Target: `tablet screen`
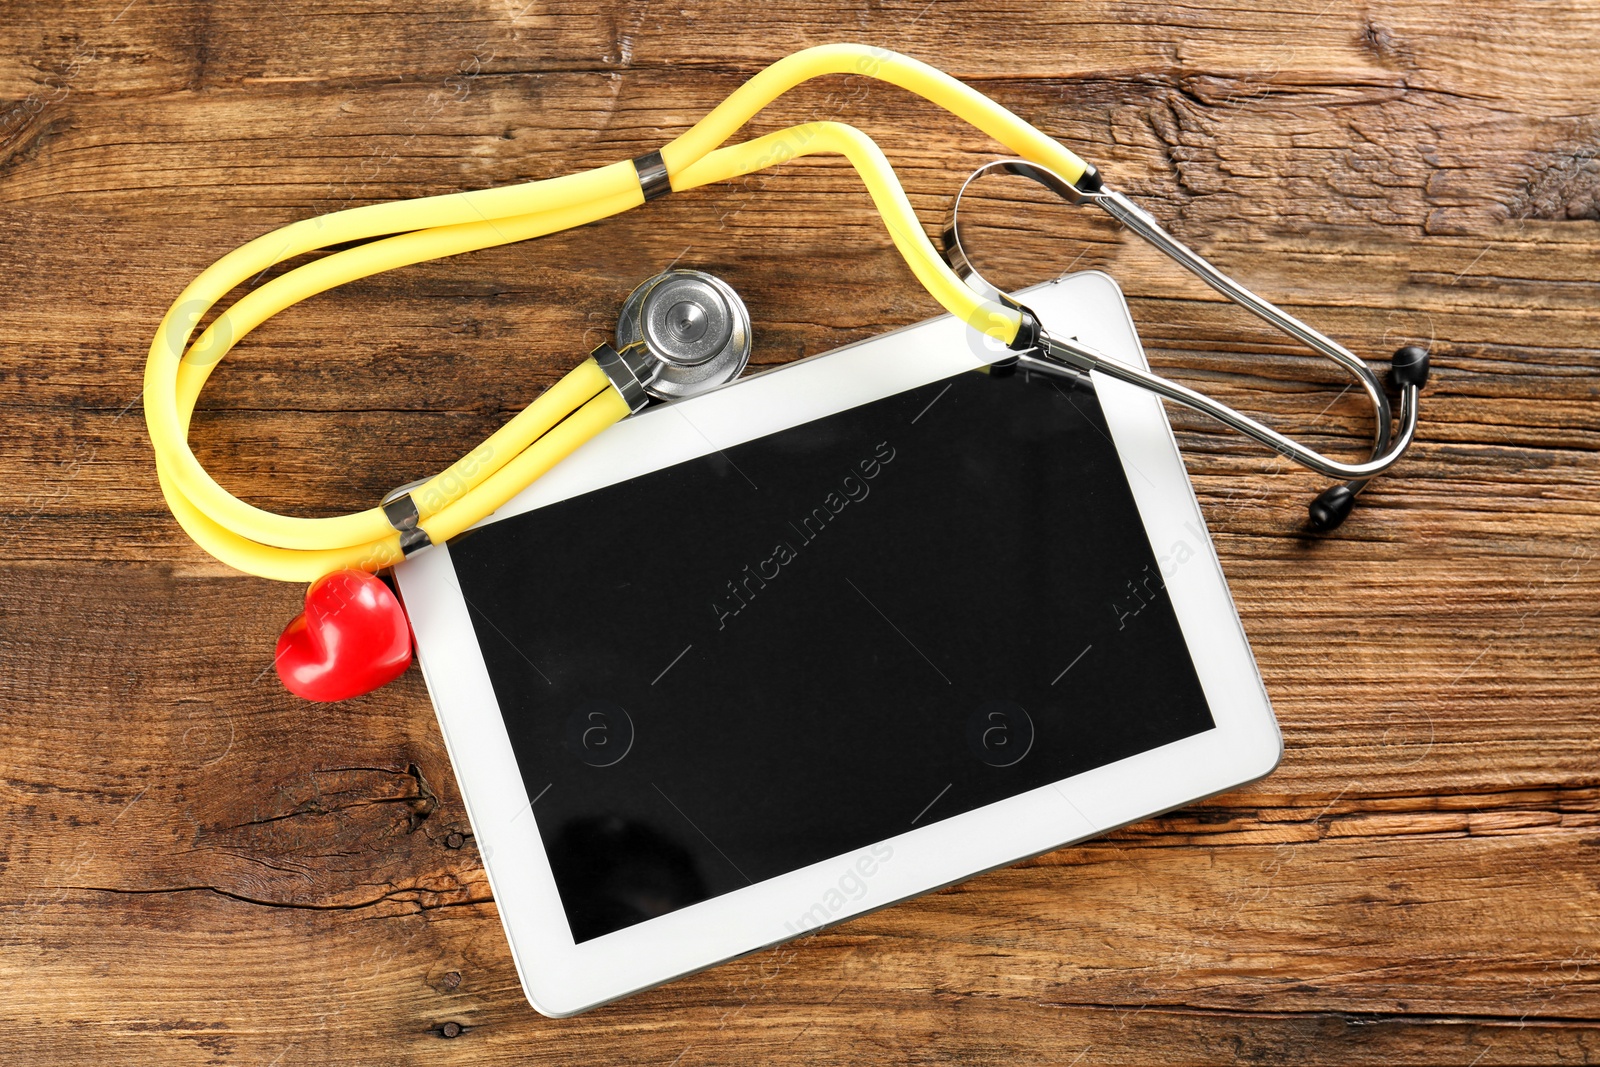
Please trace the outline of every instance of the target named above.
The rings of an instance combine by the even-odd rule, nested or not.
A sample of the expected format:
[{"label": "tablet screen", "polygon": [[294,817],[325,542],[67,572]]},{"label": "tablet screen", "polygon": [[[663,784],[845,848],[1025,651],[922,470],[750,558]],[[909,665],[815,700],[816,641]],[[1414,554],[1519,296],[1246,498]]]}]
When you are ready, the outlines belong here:
[{"label": "tablet screen", "polygon": [[1210,713],[1098,401],[1090,388],[1034,375],[969,372],[504,520],[458,538],[449,549],[531,804],[517,817],[536,819],[574,940],[581,942],[1213,728]]}]

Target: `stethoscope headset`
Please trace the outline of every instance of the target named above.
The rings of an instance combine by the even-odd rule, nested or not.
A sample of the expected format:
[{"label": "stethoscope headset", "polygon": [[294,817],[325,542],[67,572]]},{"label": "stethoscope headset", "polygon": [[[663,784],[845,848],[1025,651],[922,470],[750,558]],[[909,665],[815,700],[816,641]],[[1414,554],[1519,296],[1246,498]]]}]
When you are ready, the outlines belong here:
[{"label": "stethoscope headset", "polygon": [[[681,398],[729,382],[744,369],[750,350],[750,319],[736,293],[719,279],[695,271],[669,271],[641,285],[625,303],[616,336],[455,464],[431,478],[403,487],[365,511],[323,519],[268,513],[229,494],[201,467],[186,439],[196,400],[215,365],[256,326],[298,301],[350,281],[418,262],[532,238],[597,221],[661,196],[731,179],[807,154],[841,153],[861,176],[901,256],[932,297],[996,349],[996,363],[1036,364],[1128,382],[1211,416],[1295,462],[1341,482],[1320,493],[1309,507],[1311,528],[1330,531],[1349,515],[1359,491],[1404,455],[1416,434],[1418,394],[1428,377],[1428,352],[1409,345],[1394,353],[1388,376],[1399,392],[1398,431],[1383,383],[1367,364],[1344,347],[1235,282],[1184,245],[1070,150],[984,95],[933,67],[884,49],[842,43],[798,51],[756,74],[694,126],[658,151],[584,172],[516,185],[358,207],[291,223],[229,253],[197,277],[167,310],[151,346],[144,382],[144,405],[162,491],[177,521],[202,548],[235,569],[278,580],[313,581],[348,568],[377,572],[484,519],[591,437],[651,401]],[[1365,393],[1375,415],[1371,454],[1362,462],[1336,461],[1197,391],[1047,332],[1027,306],[986,282],[972,265],[960,218],[961,196],[980,178],[997,172],[1029,178],[1072,205],[1095,204],[1220,293],[1346,369]],[[861,131],[833,120],[805,123],[733,145],[723,143],[766,105],[805,80],[828,74],[857,74],[881,79],[923,96],[990,135],[1018,157],[987,163],[972,174],[957,194],[942,229],[943,256],[934,249],[881,149]],[[287,260],[321,249],[335,250],[260,284],[223,310],[193,339],[197,326],[227,293]]]}]

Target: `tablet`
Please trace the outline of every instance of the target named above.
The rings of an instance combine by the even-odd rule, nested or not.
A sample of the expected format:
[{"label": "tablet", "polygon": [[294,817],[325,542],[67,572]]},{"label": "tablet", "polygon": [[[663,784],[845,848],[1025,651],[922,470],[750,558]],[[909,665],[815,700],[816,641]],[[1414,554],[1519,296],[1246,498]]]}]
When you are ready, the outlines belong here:
[{"label": "tablet", "polygon": [[[956,319],[944,317],[743,379],[708,394],[649,409],[608,429],[478,527],[395,568],[422,666],[526,995],[537,1011],[559,1017],[1236,786],[1269,773],[1282,752],[1275,720],[1159,400],[1135,387],[1096,376],[1091,382],[1032,360],[1003,369]],[[1028,290],[1026,300],[1050,330],[1142,367],[1145,361],[1120,291],[1107,275],[1091,271]]]}]

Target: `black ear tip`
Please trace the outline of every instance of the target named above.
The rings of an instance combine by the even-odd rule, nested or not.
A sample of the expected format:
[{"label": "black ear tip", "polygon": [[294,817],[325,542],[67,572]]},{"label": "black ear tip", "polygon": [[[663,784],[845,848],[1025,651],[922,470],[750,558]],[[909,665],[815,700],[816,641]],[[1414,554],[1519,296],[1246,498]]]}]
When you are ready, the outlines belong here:
[{"label": "black ear tip", "polygon": [[1430,368],[1430,356],[1427,350],[1418,346],[1408,345],[1397,350],[1391,361],[1391,378],[1398,386],[1415,385],[1420,388],[1427,382]]},{"label": "black ear tip", "polygon": [[1341,484],[1330,487],[1313,500],[1308,507],[1310,527],[1319,532],[1328,532],[1342,524],[1352,511],[1357,495],[1348,485]]}]

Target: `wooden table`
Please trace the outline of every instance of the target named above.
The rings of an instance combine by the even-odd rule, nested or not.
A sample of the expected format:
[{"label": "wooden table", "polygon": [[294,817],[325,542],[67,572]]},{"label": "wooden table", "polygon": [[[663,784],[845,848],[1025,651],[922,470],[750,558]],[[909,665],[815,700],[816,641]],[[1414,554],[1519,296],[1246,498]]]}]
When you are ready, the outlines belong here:
[{"label": "wooden table", "polygon": [[[1595,1062],[1600,1059],[1600,283],[1600,6],[1591,0],[1270,4],[845,2],[720,6],[421,0],[408,14],[357,5],[13,0],[0,13],[0,517],[0,798],[0,1059],[8,1064],[705,1063]],[[1376,360],[1408,341],[1433,347],[1420,444],[1332,537],[1307,536],[1300,522],[1318,481],[1183,410],[1171,414],[1287,741],[1282,769],[1252,788],[1011,868],[564,1022],[541,1019],[524,1003],[430,704],[419,675],[346,705],[311,706],[282,691],[268,664],[302,589],[236,575],[195,548],[169,518],[157,488],[139,402],[145,348],[164,307],[205,264],[268,228],[344,206],[552,176],[658,147],[771,59],[831,39],[861,39],[908,52],[961,76],[1080,150],[1208,257]],[[315,515],[364,508],[395,484],[441,468],[544,389],[603,335],[630,286],[672,261],[719,272],[743,291],[758,324],[757,364],[779,363],[934,315],[845,164],[826,157],[660,202],[588,230],[380,276],[308,302],[249,336],[205,393],[193,445],[221,483],[264,508]],[[980,206],[988,268],[1009,287],[1092,266],[1121,279],[1154,362],[1331,450],[1358,451],[1365,414],[1330,371],[1099,220],[998,181]],[[878,138],[931,227],[963,174],[993,151],[981,136],[892,87],[831,77],[793,94],[757,126],[839,117]]]}]

